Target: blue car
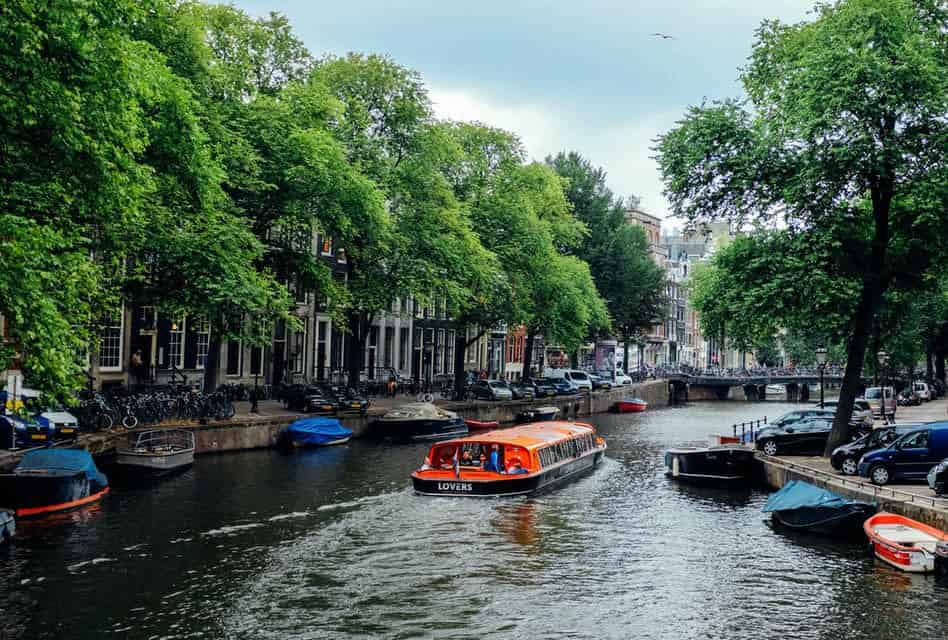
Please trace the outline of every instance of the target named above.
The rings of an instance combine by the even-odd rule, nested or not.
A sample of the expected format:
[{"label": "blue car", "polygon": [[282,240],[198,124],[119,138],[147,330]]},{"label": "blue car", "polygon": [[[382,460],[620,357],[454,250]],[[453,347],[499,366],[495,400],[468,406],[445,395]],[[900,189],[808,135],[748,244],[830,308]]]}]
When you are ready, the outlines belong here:
[{"label": "blue car", "polygon": [[871,451],[862,456],[859,462],[859,475],[878,485],[884,485],[890,482],[902,480],[919,482],[924,481],[930,470],[948,456],[948,422],[937,422],[927,424],[900,437],[884,448]]}]

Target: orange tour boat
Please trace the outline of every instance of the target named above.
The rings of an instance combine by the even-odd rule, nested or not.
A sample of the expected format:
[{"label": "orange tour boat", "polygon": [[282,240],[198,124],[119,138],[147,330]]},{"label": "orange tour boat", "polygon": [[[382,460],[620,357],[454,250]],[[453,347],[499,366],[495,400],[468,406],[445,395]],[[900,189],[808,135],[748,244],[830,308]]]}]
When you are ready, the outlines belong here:
[{"label": "orange tour boat", "polygon": [[551,421],[526,424],[508,429],[492,431],[436,444],[430,449],[422,467],[411,475],[415,492],[425,495],[458,496],[507,496],[531,493],[564,483],[594,469],[602,461],[607,445],[590,424],[561,421]]}]

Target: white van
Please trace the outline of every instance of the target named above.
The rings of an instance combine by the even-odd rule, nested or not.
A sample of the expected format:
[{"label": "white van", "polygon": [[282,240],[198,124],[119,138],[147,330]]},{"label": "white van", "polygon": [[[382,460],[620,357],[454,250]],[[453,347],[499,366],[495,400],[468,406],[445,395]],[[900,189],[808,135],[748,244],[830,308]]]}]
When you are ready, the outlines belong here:
[{"label": "white van", "polygon": [[927,383],[919,381],[915,381],[913,387],[915,392],[923,402],[927,402],[931,400],[932,396],[931,391]]},{"label": "white van", "polygon": [[545,372],[545,377],[553,379],[562,379],[570,383],[574,390],[579,391],[592,391],[592,382],[587,373],[581,370],[565,369],[547,369]]}]

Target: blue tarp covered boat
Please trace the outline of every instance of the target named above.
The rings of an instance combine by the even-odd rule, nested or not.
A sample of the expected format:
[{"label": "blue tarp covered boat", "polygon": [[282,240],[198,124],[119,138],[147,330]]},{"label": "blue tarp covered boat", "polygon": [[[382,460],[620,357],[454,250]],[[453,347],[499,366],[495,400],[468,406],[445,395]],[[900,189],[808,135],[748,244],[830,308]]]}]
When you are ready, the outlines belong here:
[{"label": "blue tarp covered boat", "polygon": [[780,490],[770,496],[762,511],[772,513],[773,520],[786,527],[797,530],[837,536],[860,535],[864,521],[876,512],[876,505],[850,500],[830,491],[803,481],[795,480],[788,483]]},{"label": "blue tarp covered boat", "polygon": [[78,449],[49,449],[28,451],[11,474],[0,474],[0,507],[12,508],[18,517],[36,516],[79,507],[99,499],[109,491],[107,477],[97,468],[89,451]]},{"label": "blue tarp covered boat", "polygon": [[323,446],[346,443],[351,437],[352,431],[342,426],[338,420],[331,418],[314,417],[297,420],[286,428],[284,436],[292,445],[301,447],[314,446]]}]

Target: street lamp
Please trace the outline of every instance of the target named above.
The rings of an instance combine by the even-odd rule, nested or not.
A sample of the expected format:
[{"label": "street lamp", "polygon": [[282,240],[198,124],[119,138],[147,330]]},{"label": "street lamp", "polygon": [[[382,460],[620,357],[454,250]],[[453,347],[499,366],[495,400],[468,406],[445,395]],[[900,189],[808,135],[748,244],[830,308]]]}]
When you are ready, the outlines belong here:
[{"label": "street lamp", "polygon": [[824,373],[827,356],[827,350],[822,346],[816,349],[816,359],[818,364],[820,385],[820,408],[824,409]]},{"label": "street lamp", "polygon": [[885,351],[881,350],[877,353],[877,360],[881,370],[881,387],[880,391],[881,401],[881,412],[883,424],[887,424],[886,405],[886,365],[888,361],[888,355]]}]

